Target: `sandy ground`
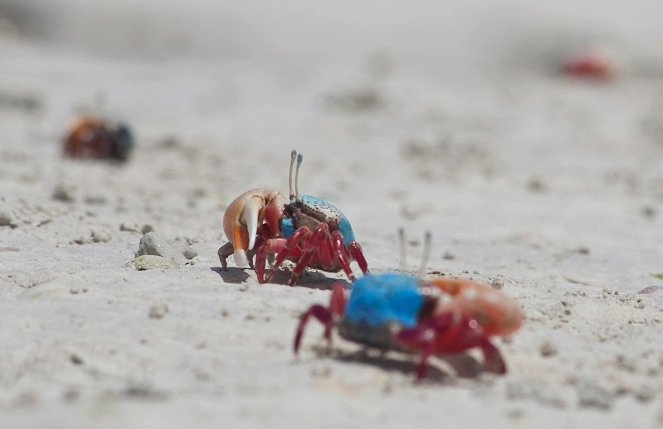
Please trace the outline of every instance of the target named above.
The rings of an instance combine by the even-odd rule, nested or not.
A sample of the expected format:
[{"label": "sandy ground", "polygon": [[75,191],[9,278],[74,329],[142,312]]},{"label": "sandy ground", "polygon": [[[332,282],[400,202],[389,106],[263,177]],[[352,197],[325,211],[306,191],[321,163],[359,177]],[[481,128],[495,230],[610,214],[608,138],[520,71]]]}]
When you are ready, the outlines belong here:
[{"label": "sandy ground", "polygon": [[[663,427],[663,294],[637,295],[643,287],[663,284],[654,274],[663,272],[663,73],[644,47],[619,79],[605,84],[564,79],[525,49],[530,65],[508,50],[492,68],[410,64],[385,51],[348,60],[295,61],[291,56],[109,56],[70,44],[67,32],[51,45],[18,34],[13,27],[0,42],[0,218],[0,303],[0,428],[185,427],[509,427]],[[364,353],[357,345],[338,339],[332,355],[321,354],[320,328],[311,326],[300,359],[293,358],[291,344],[298,315],[312,303],[326,303],[331,286],[343,276],[309,271],[297,287],[285,286],[286,272],[273,284],[259,285],[250,269],[220,270],[216,249],[225,242],[220,223],[225,206],[237,195],[257,185],[286,190],[290,148],[303,152],[301,190],[334,201],[349,217],[374,273],[399,269],[397,227],[408,231],[408,270],[417,271],[424,231],[431,230],[435,238],[428,274],[462,275],[494,283],[522,304],[527,321],[511,339],[497,341],[511,370],[505,377],[480,372],[476,353],[435,360],[424,382],[414,383],[414,358],[393,353],[382,357]],[[72,118],[91,107],[124,117],[135,129],[138,144],[130,162],[124,166],[61,159],[60,140]],[[135,270],[133,261],[145,224],[178,249],[190,246],[198,255],[172,269]],[[637,37],[624,38],[622,46],[636,46]]]}]

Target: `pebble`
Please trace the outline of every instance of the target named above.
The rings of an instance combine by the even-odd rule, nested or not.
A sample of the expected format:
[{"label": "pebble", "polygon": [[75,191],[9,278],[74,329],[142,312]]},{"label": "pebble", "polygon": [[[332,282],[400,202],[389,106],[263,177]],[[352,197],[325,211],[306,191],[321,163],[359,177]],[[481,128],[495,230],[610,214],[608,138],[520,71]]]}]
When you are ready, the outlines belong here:
[{"label": "pebble", "polygon": [[0,208],[0,227],[4,226],[8,226],[11,228],[16,228],[18,225],[17,220],[13,212],[8,208]]},{"label": "pebble", "polygon": [[577,389],[579,407],[584,408],[595,408],[605,410],[609,410],[613,405],[615,394],[593,382],[589,380],[578,384]]},{"label": "pebble", "polygon": [[493,279],[490,284],[493,289],[500,290],[504,288],[504,284],[501,280],[497,279]]},{"label": "pebble", "polygon": [[93,205],[103,205],[107,203],[107,199],[105,196],[101,195],[97,195],[91,194],[92,195],[87,195],[84,197],[84,201],[86,204]]},{"label": "pebble", "polygon": [[120,231],[131,232],[137,232],[135,233],[141,232],[137,225],[133,224],[129,224],[123,223],[121,225],[120,223],[119,229]]},{"label": "pebble", "polygon": [[57,184],[54,189],[52,194],[52,198],[58,201],[65,202],[69,203],[74,202],[74,192],[72,187],[62,184]]},{"label": "pebble", "polygon": [[154,255],[169,259],[174,261],[178,261],[182,258],[180,253],[168,242],[153,232],[148,232],[142,236],[136,256],[147,255]]},{"label": "pebble", "polygon": [[446,260],[453,260],[456,258],[454,254],[452,252],[448,251],[447,251],[443,254],[442,258]]},{"label": "pebble", "polygon": [[549,357],[557,355],[558,351],[557,347],[552,343],[547,341],[541,345],[539,350],[542,357]]},{"label": "pebble", "polygon": [[155,255],[142,255],[137,257],[133,260],[133,264],[138,271],[153,269],[163,269],[178,268],[179,264],[175,261],[168,259]]},{"label": "pebble", "polygon": [[647,205],[642,208],[642,215],[648,218],[652,218],[656,216],[657,215],[657,211],[655,207],[648,205]]},{"label": "pebble", "polygon": [[92,241],[96,243],[102,242],[103,243],[108,242],[110,241],[112,237],[111,236],[108,232],[104,231],[100,231],[94,230],[96,231],[92,231],[91,236]]},{"label": "pebble", "polygon": [[183,254],[186,259],[192,259],[198,255],[198,252],[192,248],[190,247],[184,249]]},{"label": "pebble", "polygon": [[542,193],[548,191],[546,183],[541,180],[537,178],[533,178],[528,181],[527,185],[527,189],[531,192],[536,193]]},{"label": "pebble", "polygon": [[659,285],[654,285],[656,286],[651,286],[647,287],[642,290],[637,293],[639,294],[649,294],[659,292],[663,292],[663,286]]},{"label": "pebble", "polygon": [[165,304],[155,304],[150,307],[148,315],[149,318],[158,319],[162,319],[168,312],[168,306]]}]

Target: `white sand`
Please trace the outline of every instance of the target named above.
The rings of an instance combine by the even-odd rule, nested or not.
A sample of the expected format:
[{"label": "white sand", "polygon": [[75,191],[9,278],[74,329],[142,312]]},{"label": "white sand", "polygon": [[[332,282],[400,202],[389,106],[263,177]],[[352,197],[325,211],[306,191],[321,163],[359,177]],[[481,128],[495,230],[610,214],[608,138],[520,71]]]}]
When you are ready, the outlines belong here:
[{"label": "white sand", "polygon": [[[663,272],[663,69],[655,51],[663,41],[652,2],[575,16],[570,5],[531,7],[505,2],[493,11],[450,3],[439,24],[425,10],[397,4],[401,19],[384,12],[371,21],[372,2],[356,14],[328,5],[316,12],[319,25],[287,15],[290,9],[313,13],[312,6],[292,1],[288,10],[231,4],[207,14],[202,1],[158,11],[141,2],[130,15],[124,1],[108,17],[110,27],[150,20],[136,47],[105,28],[96,34],[91,3],[68,1],[64,10],[44,0],[28,2],[38,11],[59,10],[42,36],[21,30],[0,38],[0,214],[7,212],[15,227],[0,227],[0,428],[248,427],[509,427],[663,427],[663,295],[636,295],[644,287],[663,283],[652,275]],[[511,371],[503,377],[478,372],[478,354],[435,360],[424,383],[413,383],[415,359],[394,353],[383,357],[362,355],[360,347],[337,338],[332,356],[319,355],[321,328],[310,326],[300,360],[290,350],[298,314],[313,303],[326,303],[337,275],[310,272],[297,287],[285,287],[286,273],[275,284],[259,285],[250,269],[221,272],[215,250],[225,242],[220,223],[225,206],[239,193],[258,185],[286,190],[289,152],[294,146],[306,155],[301,175],[301,190],[334,201],[349,217],[374,273],[399,267],[396,229],[405,225],[410,239],[408,268],[416,271],[425,229],[434,232],[434,248],[428,270],[497,282],[522,304],[528,320],[509,342],[497,340]],[[127,119],[136,131],[138,147],[125,167],[61,159],[59,141],[68,123],[100,93],[106,101],[104,109]],[[585,37],[606,43],[628,67],[617,81],[602,85],[556,77],[553,63]],[[178,269],[138,271],[131,265],[141,233],[120,230],[120,225],[139,228],[148,223],[161,236],[181,245],[191,243],[199,255]],[[168,35],[189,35],[187,55],[171,56]],[[63,17],[84,16],[89,22],[74,32]],[[74,200],[67,202],[52,196],[59,186]],[[153,306],[159,306],[163,318],[149,318]],[[25,107],[25,97],[35,99],[39,108]],[[221,16],[234,25],[215,28]],[[533,22],[515,12],[525,8]]]}]

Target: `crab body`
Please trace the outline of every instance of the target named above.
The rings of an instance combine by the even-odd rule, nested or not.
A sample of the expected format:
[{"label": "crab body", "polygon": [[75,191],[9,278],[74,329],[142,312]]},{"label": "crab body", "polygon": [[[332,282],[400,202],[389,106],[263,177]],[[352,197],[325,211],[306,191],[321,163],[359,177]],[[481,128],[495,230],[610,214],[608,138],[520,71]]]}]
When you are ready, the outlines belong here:
[{"label": "crab body", "polygon": [[287,239],[300,227],[307,227],[313,231],[321,222],[327,223],[330,231],[338,230],[343,237],[345,245],[349,246],[350,242],[355,241],[355,236],[350,223],[346,216],[335,206],[330,202],[315,196],[307,195],[302,195],[299,200],[294,199],[286,206],[280,222],[280,230],[283,237]]},{"label": "crab body", "polygon": [[349,295],[340,285],[334,288],[329,307],[314,305],[301,316],[294,342],[295,354],[299,349],[305,326],[311,315],[325,325],[325,338],[331,340],[331,332],[335,327],[343,338],[373,348],[420,354],[421,358],[417,371],[418,379],[424,376],[428,358],[439,354],[461,352],[478,346],[483,353],[486,369],[499,373],[506,373],[506,366],[500,352],[490,341],[490,336],[506,336],[518,329],[522,321],[522,312],[517,303],[489,286],[472,280],[439,278],[428,280],[421,280],[409,275],[389,273],[377,275],[367,275],[355,281]]},{"label": "crab body", "polygon": [[[258,188],[250,190],[236,198],[227,208],[223,220],[224,230],[229,240],[218,252],[222,268],[227,269],[226,259],[232,254],[238,267],[248,264],[255,269],[259,283],[268,282],[286,259],[296,263],[288,282],[293,286],[306,267],[332,272],[343,270],[351,281],[356,279],[349,265],[353,260],[357,262],[362,272],[367,273],[368,267],[360,246],[357,242],[350,223],[344,214],[330,202],[315,196],[293,193],[291,184],[291,194],[289,199],[279,192]],[[293,150],[291,161],[291,174],[296,155]],[[271,269],[266,268],[268,260],[274,260]],[[302,156],[298,158],[298,171]]]},{"label": "crab body", "polygon": [[353,284],[352,292],[349,297],[344,313],[337,322],[338,331],[341,336],[351,341],[384,350],[394,349],[401,350],[402,346],[394,339],[393,331],[416,327],[419,312],[424,304],[425,298],[414,277],[400,274],[382,274],[365,276],[356,280]]},{"label": "crab body", "polygon": [[126,162],[135,143],[130,129],[125,123],[92,116],[83,116],[73,124],[64,140],[64,155],[73,158],[84,158],[105,159]]}]

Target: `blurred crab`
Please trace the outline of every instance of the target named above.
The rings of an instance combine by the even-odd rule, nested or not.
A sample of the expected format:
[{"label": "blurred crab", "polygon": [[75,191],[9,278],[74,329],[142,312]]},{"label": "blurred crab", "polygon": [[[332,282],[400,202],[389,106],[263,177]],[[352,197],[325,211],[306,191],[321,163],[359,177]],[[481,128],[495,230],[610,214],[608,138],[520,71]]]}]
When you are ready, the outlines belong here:
[{"label": "blurred crab", "polygon": [[606,52],[597,49],[582,51],[566,59],[562,66],[562,71],[565,75],[573,77],[589,79],[600,81],[608,81],[614,79],[619,73],[619,71],[614,58]]},{"label": "blurred crab", "polygon": [[106,159],[120,161],[126,161],[134,145],[134,139],[129,128],[125,123],[93,116],[82,116],[72,125],[64,141],[64,155],[73,158],[85,158]]},{"label": "blurred crab", "polygon": [[[355,240],[355,236],[349,221],[341,211],[328,201],[309,195],[300,195],[298,188],[298,176],[303,157],[292,150],[289,174],[289,200],[278,191],[258,188],[246,192],[238,197],[228,206],[223,218],[224,231],[229,241],[217,251],[223,270],[227,270],[226,259],[232,254],[237,266],[249,265],[254,268],[260,283],[269,282],[274,274],[286,259],[295,262],[288,284],[293,286],[305,268],[309,267],[329,272],[337,272],[342,269],[350,280],[356,279],[349,264],[355,260],[362,272],[367,273],[368,267],[360,246]],[[271,268],[266,272],[267,260],[273,260]],[[297,161],[293,190],[293,168]]]},{"label": "blurred crab", "polygon": [[[424,279],[401,273],[385,273],[364,276],[354,281],[350,292],[346,292],[340,284],[333,289],[329,306],[314,305],[301,315],[294,341],[294,353],[298,354],[305,327],[311,315],[325,326],[324,336],[331,344],[331,332],[335,327],[343,338],[366,346],[386,351],[390,350],[421,355],[417,370],[417,380],[424,377],[428,359],[439,354],[460,352],[477,347],[483,352],[485,369],[502,375],[507,369],[501,353],[489,339],[493,336],[508,336],[520,327],[523,317],[522,311],[516,302],[490,286],[473,280],[457,278],[442,278]],[[426,236],[426,255],[430,246],[430,235]]]}]

